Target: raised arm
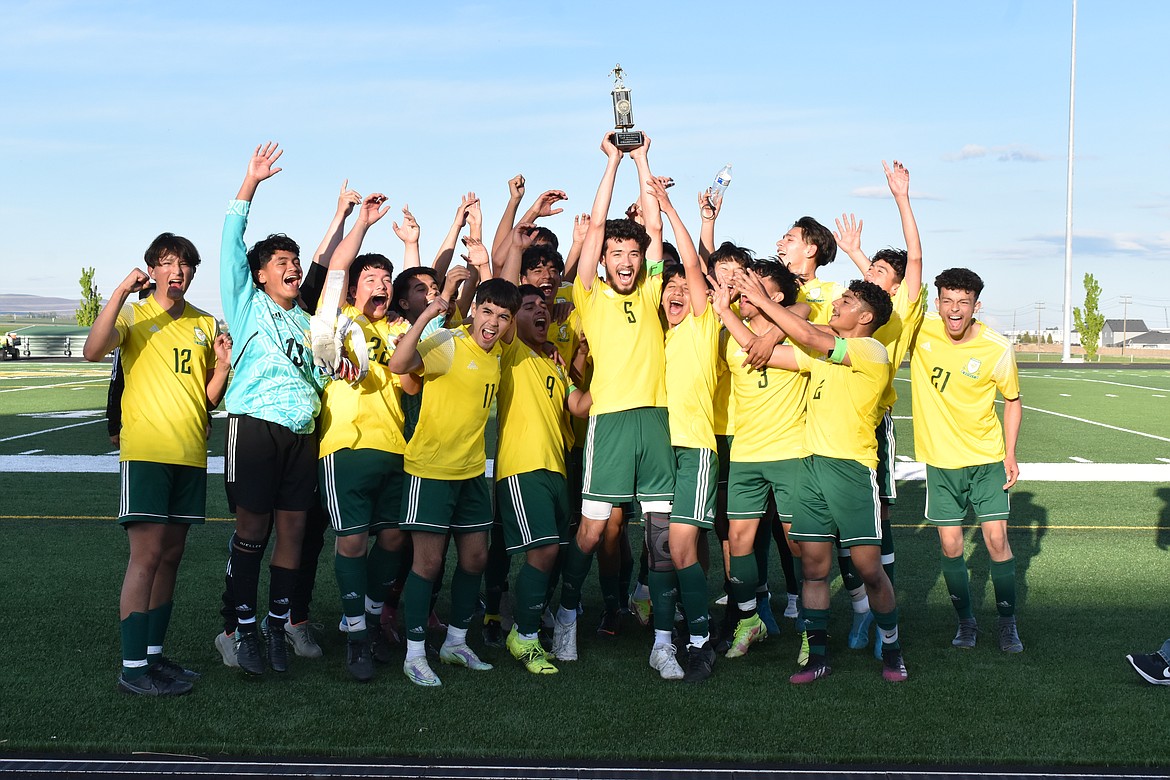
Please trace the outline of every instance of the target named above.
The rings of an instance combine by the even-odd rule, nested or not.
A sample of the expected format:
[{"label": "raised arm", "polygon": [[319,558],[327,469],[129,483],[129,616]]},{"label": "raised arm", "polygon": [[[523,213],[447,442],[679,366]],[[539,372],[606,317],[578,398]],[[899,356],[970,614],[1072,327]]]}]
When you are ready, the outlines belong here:
[{"label": "raised arm", "polygon": [[462,229],[467,223],[467,211],[474,204],[478,204],[478,199],[474,192],[468,192],[465,196],[461,196],[460,204],[456,212],[454,220],[434,260],[433,267],[440,278],[445,275],[454,254],[455,247]]},{"label": "raised arm", "polygon": [[[365,198],[353,227],[340,244],[330,259],[329,271],[341,270],[345,272],[348,278],[348,269],[359,253],[366,234],[369,228],[383,217],[390,210],[384,194],[374,193]],[[347,282],[342,289],[349,287]]]},{"label": "raised arm", "polygon": [[130,295],[137,293],[150,284],[150,277],[142,270],[135,267],[113,292],[91,327],[81,352],[87,361],[97,362],[119,345],[121,337],[116,325],[118,316]]},{"label": "raised arm", "polygon": [[581,260],[578,265],[578,277],[583,289],[590,290],[597,277],[597,265],[603,249],[605,224],[612,199],[616,173],[623,154],[613,143],[613,131],[607,131],[602,140],[600,147],[607,157],[607,164],[597,191],[590,215],[589,225],[582,245]]},{"label": "raised arm", "polygon": [[645,184],[655,199],[657,208],[666,215],[670,222],[686,277],[688,292],[691,303],[692,315],[698,317],[705,313],[708,303],[708,290],[706,277],[701,267],[698,255],[693,242],[680,216],[670,200],[664,179],[651,177]]},{"label": "raised arm", "polygon": [[446,313],[448,304],[446,300],[440,296],[435,299],[420,315],[398,342],[386,365],[392,373],[403,375],[418,372],[423,366],[423,362],[418,350],[418,345],[423,331],[429,323],[437,317]]},{"label": "raised arm", "polygon": [[[639,203],[642,208],[644,226],[650,238],[650,242],[645,253],[645,259],[660,262],[663,256],[662,244],[663,228],[662,215],[657,199],[643,187],[639,187]],[[650,136],[644,134],[644,143],[628,152],[637,167],[639,183],[653,178],[648,161],[648,153],[651,143]]]},{"label": "raised arm", "polygon": [[354,207],[362,202],[360,194],[348,187],[348,178],[343,183],[338,197],[337,206],[329,227],[313,255],[313,262],[327,267],[331,256],[343,238],[345,221],[352,212]]},{"label": "raised arm", "polygon": [[565,269],[561,279],[566,282],[572,282],[577,273],[577,267],[581,256],[584,239],[588,230],[590,222],[590,216],[587,212],[574,217],[572,240],[569,250],[565,257]]},{"label": "raised arm", "polygon": [[518,174],[508,181],[509,191],[509,198],[502,215],[492,242],[491,255],[496,256],[501,250],[515,223],[518,207],[522,200],[525,190],[525,180],[523,174]]},{"label": "raised arm", "polygon": [[1021,397],[1010,400],[1005,399],[1003,416],[1005,443],[1005,473],[1006,481],[1002,489],[1007,490],[1015,484],[1019,476],[1019,468],[1016,457],[1016,446],[1022,423],[1023,410]]},{"label": "raised arm", "polygon": [[534,244],[535,236],[534,232],[535,226],[531,223],[521,221],[512,230],[509,241],[504,244],[495,256],[493,264],[495,268],[494,275],[498,278],[502,278],[518,285],[523,252]]},{"label": "raised arm", "polygon": [[259,183],[280,172],[283,168],[273,167],[283,153],[277,142],[268,142],[257,147],[249,163],[245,177],[236,196],[236,200],[249,202],[253,199]]},{"label": "raised arm", "polygon": [[919,232],[910,204],[909,191],[909,170],[900,162],[895,159],[892,170],[883,159],[883,166],[891,192],[898,207],[907,253],[906,268],[902,284],[908,286],[908,294],[912,301],[918,294],[922,281],[922,250]]},{"label": "raised arm", "polygon": [[491,279],[491,263],[487,248],[482,242],[482,216],[479,202],[477,201],[468,208],[467,222],[470,234],[462,240],[468,252],[462,256],[469,272],[469,276],[460,293],[458,303],[461,316],[466,317],[471,307],[476,289],[482,279]]},{"label": "raised arm", "polygon": [[833,334],[820,329],[787,309],[783,301],[777,302],[770,297],[758,276],[751,269],[736,275],[736,284],[742,295],[748,296],[749,300],[780,328],[790,340],[811,350],[826,354],[832,353],[836,343],[836,338]]},{"label": "raised arm", "polygon": [[392,227],[396,235],[404,244],[404,249],[402,270],[421,266],[421,257],[419,248],[420,228],[413,214],[409,211],[408,204],[404,204],[402,209],[403,215],[403,221],[401,226],[396,222],[392,222]]},{"label": "raised arm", "polygon": [[723,193],[712,193],[709,189],[698,194],[698,201],[701,220],[700,242],[698,252],[705,274],[711,270],[708,265],[710,256],[715,249],[714,245],[715,223],[719,215],[723,201]]},{"label": "raised arm", "polygon": [[833,234],[839,248],[848,255],[863,276],[869,270],[870,260],[861,249],[861,237],[863,226],[863,221],[856,218],[854,214],[844,214],[839,218],[835,219],[836,230]]}]

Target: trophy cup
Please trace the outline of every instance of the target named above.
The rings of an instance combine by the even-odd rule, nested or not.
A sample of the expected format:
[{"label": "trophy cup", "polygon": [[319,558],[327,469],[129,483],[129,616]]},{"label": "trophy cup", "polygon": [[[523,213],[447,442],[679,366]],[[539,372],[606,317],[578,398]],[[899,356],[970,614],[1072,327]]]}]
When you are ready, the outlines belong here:
[{"label": "trophy cup", "polygon": [[639,131],[630,130],[634,125],[630,95],[630,90],[623,84],[623,71],[619,63],[609,74],[614,78],[614,88],[611,93],[615,120],[614,144],[620,150],[624,152],[634,149],[642,145],[644,141],[643,134]]}]

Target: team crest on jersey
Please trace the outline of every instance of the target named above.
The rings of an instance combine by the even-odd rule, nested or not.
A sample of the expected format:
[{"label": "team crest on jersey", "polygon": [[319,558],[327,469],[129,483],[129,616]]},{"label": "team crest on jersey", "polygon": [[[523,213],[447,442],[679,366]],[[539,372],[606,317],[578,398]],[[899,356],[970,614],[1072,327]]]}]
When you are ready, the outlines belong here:
[{"label": "team crest on jersey", "polygon": [[978,379],[978,372],[981,366],[981,360],[972,357],[968,362],[962,373],[966,376],[974,379]]},{"label": "team crest on jersey", "polygon": [[823,302],[822,292],[822,288],[818,287],[807,290],[806,297],[809,302],[817,302],[815,303]]},{"label": "team crest on jersey", "polygon": [[194,327],[194,338],[196,346],[207,346],[208,342],[207,334],[199,327]]},{"label": "team crest on jersey", "polygon": [[567,323],[562,323],[558,329],[558,341],[563,342],[567,342],[569,339],[569,327]]}]

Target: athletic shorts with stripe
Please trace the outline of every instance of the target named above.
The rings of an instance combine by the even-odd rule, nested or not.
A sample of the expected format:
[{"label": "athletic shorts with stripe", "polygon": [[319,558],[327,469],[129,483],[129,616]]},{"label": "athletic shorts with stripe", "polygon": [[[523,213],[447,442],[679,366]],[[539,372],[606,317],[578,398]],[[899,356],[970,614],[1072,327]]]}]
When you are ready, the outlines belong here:
[{"label": "athletic shorts with stripe", "polygon": [[1003,461],[957,469],[942,469],[926,465],[926,494],[925,519],[936,525],[961,525],[966,517],[968,504],[972,506],[978,523],[1008,519],[1010,511],[1009,493],[1002,488],[1007,478]]},{"label": "athletic shorts with stripe", "polygon": [[879,499],[889,504],[895,503],[897,496],[897,491],[894,473],[896,454],[895,427],[891,411],[887,410],[875,430],[878,462],[876,469],[879,493]]},{"label": "athletic shorts with stripe", "polygon": [[727,514],[729,520],[750,520],[762,518],[767,511],[769,492],[774,496],[777,512],[783,522],[791,522],[793,517],[796,487],[801,471],[801,460],[795,458],[776,461],[750,462],[733,462],[730,467]]},{"label": "athletic shorts with stripe", "polygon": [[550,545],[565,545],[569,539],[569,504],[565,477],[555,472],[543,469],[510,476],[495,483],[496,504],[502,521],[506,551],[511,554]]},{"label": "athletic shorts with stripe", "polygon": [[401,530],[427,532],[444,534],[451,533],[489,532],[493,521],[493,513],[489,483],[484,475],[460,480],[439,480],[407,475],[402,501]]},{"label": "athletic shorts with stripe", "polygon": [[205,521],[207,473],[205,468],[143,461],[121,461],[120,469],[119,523],[125,525],[139,522],[201,524]]},{"label": "athletic shorts with stripe", "polygon": [[318,442],[316,433],[297,434],[282,425],[246,415],[232,415],[228,419],[225,453],[225,483],[229,505],[234,513],[237,506],[259,514],[267,514],[274,510],[307,511],[317,503],[317,478]]},{"label": "athletic shorts with stripe", "polygon": [[801,542],[833,542],[839,534],[839,545],[845,548],[861,545],[880,545],[882,537],[876,471],[854,460],[812,455],[801,459],[796,491],[796,499],[790,537]]},{"label": "athletic shorts with stripe", "polygon": [[675,447],[675,491],[670,522],[695,526],[702,529],[713,529],[719,466],[717,453],[711,449]]},{"label": "athletic shorts with stripe", "polygon": [[674,493],[674,456],[670,441],[667,410],[661,407],[642,407],[590,417],[585,446],[582,498],[616,505],[631,501],[635,497],[642,501],[671,501]]},{"label": "athletic shorts with stripe", "polygon": [[321,500],[329,515],[333,530],[340,536],[362,533],[374,534],[382,530],[398,528],[402,509],[402,497],[405,474],[403,467],[403,455],[374,449],[340,449],[318,460],[318,472]]},{"label": "athletic shorts with stripe", "polygon": [[733,435],[716,434],[716,451],[719,463],[718,484],[720,488],[726,489],[729,481],[730,465],[730,452],[733,439]]}]

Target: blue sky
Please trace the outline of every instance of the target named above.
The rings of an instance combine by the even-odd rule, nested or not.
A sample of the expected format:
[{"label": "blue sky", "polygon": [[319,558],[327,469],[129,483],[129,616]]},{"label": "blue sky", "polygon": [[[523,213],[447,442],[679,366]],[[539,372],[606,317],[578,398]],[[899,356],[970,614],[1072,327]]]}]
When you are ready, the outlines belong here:
[{"label": "blue sky", "polygon": [[[260,187],[248,239],[285,231],[310,254],[328,223],[340,183],[387,194],[395,210],[408,202],[423,228],[423,258],[432,256],[464,191],[479,193],[490,232],[507,198],[507,178],[524,172],[530,199],[548,187],[567,190],[566,213],[547,222],[568,244],[572,211],[588,211],[604,162],[597,141],[612,124],[609,70],[619,61],[628,73],[638,127],[653,137],[653,169],[675,179],[674,199],[697,234],[696,194],[728,160],[735,173],[717,235],[767,254],[794,219],[807,213],[828,224],[844,210],[863,217],[867,251],[903,242],[880,162],[899,158],[909,167],[929,278],[947,266],[965,265],[983,274],[985,315],[999,328],[1036,327],[1035,301],[1044,301],[1043,324],[1061,320],[1071,2],[988,0],[980,3],[835,3],[505,4],[448,4],[428,6],[208,3],[7,2],[0,6],[0,71],[4,108],[0,122],[1,291],[75,297],[81,266],[96,266],[99,289],[107,293],[130,271],[154,235],[166,229],[192,238],[205,258],[189,297],[197,304],[219,314],[217,260],[221,218],[256,143],[275,138],[286,150],[283,173]],[[1121,317],[1121,295],[1132,295],[1129,316],[1170,328],[1170,291],[1154,284],[1170,261],[1170,146],[1164,38],[1170,23],[1170,3],[1083,0],[1079,4],[1074,271],[1074,302],[1080,303],[1083,273],[1097,274],[1107,315]],[[398,260],[401,246],[386,220],[372,230],[365,246]],[[620,172],[615,207],[634,199],[633,165]],[[822,276],[843,282],[857,275],[843,254]]]}]

